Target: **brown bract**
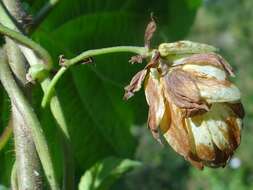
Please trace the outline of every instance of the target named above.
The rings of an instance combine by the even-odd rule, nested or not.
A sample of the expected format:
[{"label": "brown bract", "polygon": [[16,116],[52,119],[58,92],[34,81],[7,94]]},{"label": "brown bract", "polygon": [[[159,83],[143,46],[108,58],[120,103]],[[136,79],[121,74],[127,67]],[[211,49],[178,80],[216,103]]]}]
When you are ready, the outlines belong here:
[{"label": "brown bract", "polygon": [[[161,142],[160,138],[164,138],[171,146],[174,150],[199,169],[201,169],[205,166],[214,167],[224,167],[240,143],[242,123],[244,112],[243,107],[240,101],[240,92],[238,88],[228,80],[228,76],[235,76],[231,67],[219,54],[209,53],[195,54],[175,60],[164,61],[164,58],[156,53],[146,67],[135,75],[131,81],[130,85],[125,88],[126,92],[124,97],[127,99],[133,96],[134,92],[139,91],[144,80],[145,80],[144,86],[146,99],[149,106],[148,125],[155,139]],[[166,64],[171,62],[171,65]]]},{"label": "brown bract", "polygon": [[156,22],[155,22],[153,17],[151,14],[151,20],[147,26],[145,31],[144,40],[145,47],[150,48],[150,43],[153,36],[156,30],[157,26],[156,27]]},{"label": "brown bract", "polygon": [[129,85],[124,88],[125,89],[125,93],[123,98],[126,100],[127,100],[133,96],[134,94],[134,92],[136,92],[140,90],[143,82],[145,78],[147,71],[146,69],[139,71],[132,79]]}]

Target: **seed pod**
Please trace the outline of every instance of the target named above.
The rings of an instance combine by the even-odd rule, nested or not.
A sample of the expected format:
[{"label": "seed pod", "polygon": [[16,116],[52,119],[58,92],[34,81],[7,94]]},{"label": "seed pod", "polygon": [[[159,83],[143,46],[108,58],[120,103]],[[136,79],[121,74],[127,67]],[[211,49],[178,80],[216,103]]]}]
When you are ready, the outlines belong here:
[{"label": "seed pod", "polygon": [[[212,46],[205,45],[201,45],[190,42],[183,42],[182,46],[174,51],[173,48],[175,43],[169,44],[169,51],[162,51],[165,45],[159,47],[160,58],[156,55],[156,62],[152,61],[152,67],[145,67],[146,71],[145,74],[140,76],[138,82],[135,89],[140,89],[140,81],[145,80],[145,93],[149,108],[148,125],[154,137],[161,142],[159,138],[164,138],[171,146],[174,150],[199,169],[201,169],[205,166],[214,167],[224,167],[240,143],[242,124],[244,113],[243,107],[240,101],[240,91],[233,83],[229,81],[229,76],[235,76],[231,67],[220,55],[208,52],[213,50]],[[160,59],[166,59],[173,51],[176,55],[181,53],[185,55],[179,59],[170,59],[170,65]]]}]

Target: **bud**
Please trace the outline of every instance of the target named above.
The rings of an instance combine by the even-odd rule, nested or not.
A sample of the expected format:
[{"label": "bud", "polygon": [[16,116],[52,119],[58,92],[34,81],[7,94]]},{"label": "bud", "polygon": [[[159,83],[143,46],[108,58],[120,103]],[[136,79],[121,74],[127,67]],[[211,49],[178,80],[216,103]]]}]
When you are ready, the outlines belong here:
[{"label": "bud", "polygon": [[[234,76],[232,68],[221,56],[210,51],[203,51],[203,45],[190,51],[185,48],[181,52],[188,56],[183,56],[179,59],[175,59],[174,55],[171,60],[170,53],[159,52],[160,55],[156,65],[153,62],[151,67],[147,66],[134,77],[130,84],[125,89],[127,95],[132,94],[140,89],[140,84],[145,80],[144,84],[146,99],[149,106],[148,125],[154,137],[161,142],[160,137],[164,138],[171,146],[174,150],[199,169],[201,169],[205,166],[214,167],[224,167],[240,143],[240,137],[244,112],[243,107],[240,101],[240,91],[234,84],[229,81],[228,76]],[[209,48],[212,46],[204,46]],[[158,50],[161,50],[161,45]]]}]

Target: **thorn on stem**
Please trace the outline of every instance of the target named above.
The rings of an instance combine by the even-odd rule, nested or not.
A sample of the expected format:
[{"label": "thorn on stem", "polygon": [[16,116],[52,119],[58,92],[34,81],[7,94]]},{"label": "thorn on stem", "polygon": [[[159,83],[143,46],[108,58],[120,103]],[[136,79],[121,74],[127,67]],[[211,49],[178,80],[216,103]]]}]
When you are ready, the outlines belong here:
[{"label": "thorn on stem", "polygon": [[87,58],[80,64],[87,64],[94,63],[94,58],[90,57],[88,58]]},{"label": "thorn on stem", "polygon": [[[64,55],[60,55],[59,58],[59,65],[64,66],[62,67],[66,67],[66,64],[65,63],[69,60],[65,58]],[[94,59],[91,57],[89,57],[77,63],[84,65],[85,64],[89,64],[94,62]]]},{"label": "thorn on stem", "polygon": [[60,66],[64,66],[65,67],[64,63],[68,60],[63,56],[65,55],[59,55],[59,64]]}]

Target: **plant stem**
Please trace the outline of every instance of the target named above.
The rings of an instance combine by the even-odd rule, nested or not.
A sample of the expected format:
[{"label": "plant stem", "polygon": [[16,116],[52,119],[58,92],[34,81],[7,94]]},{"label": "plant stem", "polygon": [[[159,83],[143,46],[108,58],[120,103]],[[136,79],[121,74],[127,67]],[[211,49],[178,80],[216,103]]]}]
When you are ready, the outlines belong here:
[{"label": "plant stem", "polygon": [[[67,126],[59,100],[56,94],[54,93],[52,100],[50,104],[50,108],[53,115],[59,126],[58,129],[60,131],[62,143],[64,158],[63,157],[64,164],[63,162],[64,167],[63,188],[64,189],[74,189],[74,160],[72,151],[70,143],[70,139],[68,131]],[[18,30],[16,26],[6,13],[1,2],[0,3],[0,20],[3,24],[9,28],[16,30]],[[30,49],[25,47],[26,46],[19,45],[19,46],[21,50],[24,54],[29,64],[32,65],[36,64],[40,61],[39,60],[34,52]],[[41,86],[44,92],[50,82],[50,78],[48,77],[43,81],[41,82]],[[28,40],[26,39],[29,44],[27,45],[34,49],[34,43],[30,43],[29,38]],[[17,36],[13,35],[13,39],[18,40],[14,38]],[[52,0],[50,1],[56,3],[56,1]],[[44,171],[46,172],[44,173],[49,173],[50,171]],[[48,169],[44,168],[44,170]],[[49,64],[50,66],[50,61]]]},{"label": "plant stem", "polygon": [[[0,25],[0,33],[9,37],[26,46],[30,48],[36,52],[44,62],[48,69],[51,69],[52,65],[52,60],[50,54],[43,48],[38,44],[33,41],[24,35],[20,33],[8,28],[1,24]],[[32,63],[35,64],[39,64],[37,63]]]},{"label": "plant stem", "polygon": [[58,184],[57,183],[55,173],[53,167],[51,156],[50,157],[49,151],[44,134],[37,117],[29,103],[17,85],[13,77],[7,64],[6,58],[5,57],[1,51],[0,60],[0,79],[12,102],[12,104],[16,106],[17,110],[24,120],[27,126],[29,126],[33,139],[43,167],[45,172],[45,174],[50,185],[52,190],[58,190],[59,188]]},{"label": "plant stem", "polygon": [[88,50],[71,59],[67,60],[63,63],[61,64],[63,65],[53,78],[46,91],[44,94],[42,101],[42,107],[46,107],[47,104],[51,97],[53,93],[54,87],[55,89],[56,84],[63,74],[66,72],[67,68],[75,64],[79,63],[84,60],[91,57],[100,55],[107,54],[122,52],[136,53],[136,54],[144,56],[150,56],[149,53],[148,49],[144,47],[128,46],[116,46],[114,47],[102,48],[100,49]]},{"label": "plant stem", "polygon": [[51,99],[51,98],[55,92],[55,88],[56,84],[61,77],[65,72],[68,69],[65,67],[61,67],[60,69],[53,78],[46,89],[45,88],[44,94],[41,105],[44,109],[45,108],[47,104]]},{"label": "plant stem", "polygon": [[68,60],[63,63],[63,66],[68,67],[75,64],[85,60],[86,59],[90,57],[96,56],[99,55],[115,53],[120,52],[126,52],[135,53],[141,55],[145,55],[148,53],[148,49],[143,47],[129,46],[117,46],[113,47],[110,47],[97,49],[89,50],[86,51],[73,58]]},{"label": "plant stem", "polygon": [[[14,177],[19,185],[18,188],[21,189],[31,190],[36,189],[42,189],[42,185],[40,173],[41,169],[39,160],[33,138],[29,128],[21,114],[18,109],[16,105],[11,100],[12,106],[12,110],[11,119],[9,125],[12,126],[14,132],[15,152],[16,159],[14,168],[13,168],[16,172],[13,173]],[[29,93],[25,87],[26,81],[26,65],[27,63],[23,55],[20,50],[15,41],[8,37],[5,37],[6,43],[4,47],[8,58],[8,62],[19,85],[28,95]],[[19,0],[3,0],[3,3],[6,7],[6,11],[8,10],[10,17],[17,22],[21,23],[24,14],[21,10],[21,4]]]}]

